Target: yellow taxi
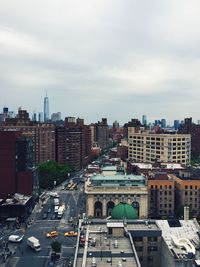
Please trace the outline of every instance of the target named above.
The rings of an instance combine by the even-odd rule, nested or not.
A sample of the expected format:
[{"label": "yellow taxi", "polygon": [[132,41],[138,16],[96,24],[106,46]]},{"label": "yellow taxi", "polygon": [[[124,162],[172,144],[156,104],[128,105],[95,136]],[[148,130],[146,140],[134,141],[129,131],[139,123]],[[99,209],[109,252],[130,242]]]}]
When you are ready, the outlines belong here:
[{"label": "yellow taxi", "polygon": [[47,233],[46,232],[46,236],[47,238],[52,237],[57,237],[58,236],[58,232],[56,231],[52,231]]},{"label": "yellow taxi", "polygon": [[73,231],[69,231],[69,232],[64,233],[64,236],[70,237],[74,237],[78,235],[78,233]]}]

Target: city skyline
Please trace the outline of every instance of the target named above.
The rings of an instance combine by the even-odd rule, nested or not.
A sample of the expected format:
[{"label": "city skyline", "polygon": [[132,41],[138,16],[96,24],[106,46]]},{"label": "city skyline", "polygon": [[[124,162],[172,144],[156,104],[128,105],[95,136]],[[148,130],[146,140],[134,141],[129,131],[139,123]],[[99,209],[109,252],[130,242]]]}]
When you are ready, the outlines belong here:
[{"label": "city skyline", "polygon": [[141,119],[143,114],[147,114],[149,121],[164,118],[172,124],[174,119],[183,119],[191,116],[195,122],[199,119],[198,110],[200,98],[198,70],[200,66],[199,53],[199,28],[200,20],[198,12],[200,5],[198,1],[192,0],[188,9],[188,2],[167,0],[160,2],[154,1],[150,3],[134,1],[95,1],[87,0],[83,2],[77,0],[72,2],[63,0],[53,3],[36,1],[28,3],[24,0],[0,3],[0,34],[1,60],[0,64],[1,92],[4,92],[0,100],[0,107],[8,106],[10,110],[17,110],[20,105],[31,114],[33,110],[42,111],[45,92],[47,90],[51,105],[51,113],[60,111],[63,117],[68,116],[83,117],[89,122],[98,121],[102,117],[106,117],[110,123],[118,119],[120,124],[136,117]]}]

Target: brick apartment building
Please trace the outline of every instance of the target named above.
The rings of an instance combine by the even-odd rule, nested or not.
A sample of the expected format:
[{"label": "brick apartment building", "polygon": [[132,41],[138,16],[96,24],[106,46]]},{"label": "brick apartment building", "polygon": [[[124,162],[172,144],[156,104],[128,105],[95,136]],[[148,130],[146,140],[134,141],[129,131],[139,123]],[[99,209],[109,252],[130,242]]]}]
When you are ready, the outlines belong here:
[{"label": "brick apartment building", "polygon": [[74,117],[66,117],[65,120],[65,125],[62,127],[56,127],[56,161],[60,164],[68,163],[73,166],[75,170],[79,170],[88,163],[90,159],[91,149],[91,134],[90,127],[84,124],[84,120],[79,118],[76,121]]},{"label": "brick apartment building", "polygon": [[55,160],[55,127],[53,124],[47,123],[33,123],[29,118],[29,114],[24,110],[19,109],[18,114],[16,118],[7,118],[5,121],[4,125],[0,127],[0,131],[8,131],[12,130],[19,131],[21,132],[23,136],[27,137],[32,139],[34,145],[35,159],[36,164],[44,162],[48,160]]},{"label": "brick apartment building", "polygon": [[0,185],[0,198],[5,198],[9,195],[11,196],[17,192],[23,194],[28,195],[32,195],[37,197],[38,191],[37,193],[38,188],[37,171],[34,166],[34,156],[33,145],[32,141],[28,138],[22,136],[20,132],[14,131],[0,131]]},{"label": "brick apartment building", "polygon": [[175,197],[175,182],[172,178],[167,175],[167,173],[157,172],[159,173],[154,173],[154,175],[150,178],[149,176],[148,183],[148,189],[149,217],[152,218],[161,218],[167,216],[174,216],[175,212],[174,213]]},{"label": "brick apartment building", "polygon": [[191,153],[192,157],[200,157],[200,125],[195,125],[197,124],[192,123],[192,118],[186,118],[184,124],[180,125],[178,131],[178,133],[183,134],[191,134]]},{"label": "brick apartment building", "polygon": [[181,212],[182,211],[184,206],[189,206],[190,214],[191,218],[195,216],[199,218],[200,216],[200,200],[199,202],[200,196],[200,172],[198,176],[194,175],[188,176],[188,172],[182,171],[181,173],[181,170],[179,176],[172,174],[169,175],[171,179],[173,179],[175,183],[176,192],[175,197],[177,212]]}]

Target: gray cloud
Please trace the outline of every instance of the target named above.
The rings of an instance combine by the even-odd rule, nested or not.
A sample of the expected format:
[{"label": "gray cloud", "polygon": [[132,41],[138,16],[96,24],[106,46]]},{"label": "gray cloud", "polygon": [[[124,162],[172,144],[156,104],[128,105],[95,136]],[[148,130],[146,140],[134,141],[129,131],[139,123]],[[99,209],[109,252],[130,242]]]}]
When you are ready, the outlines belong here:
[{"label": "gray cloud", "polygon": [[63,116],[71,115],[84,117],[87,122],[96,121],[106,115],[111,122],[116,119],[123,123],[133,117],[141,118],[142,114],[147,114],[150,119],[165,117],[170,122],[174,119],[181,119],[186,116],[193,116],[195,120],[200,118],[198,111],[200,96],[199,86],[200,82],[199,74],[200,64],[200,18],[198,13],[200,6],[199,0],[192,0],[189,5],[187,0],[155,0],[151,1],[121,0],[87,0],[83,1],[79,0],[39,1],[12,0],[0,2],[0,73],[1,89],[0,107],[6,105],[15,110],[20,106],[27,109],[31,113],[36,107],[37,111],[43,110],[43,98],[47,89],[49,95],[51,112],[61,111]]}]

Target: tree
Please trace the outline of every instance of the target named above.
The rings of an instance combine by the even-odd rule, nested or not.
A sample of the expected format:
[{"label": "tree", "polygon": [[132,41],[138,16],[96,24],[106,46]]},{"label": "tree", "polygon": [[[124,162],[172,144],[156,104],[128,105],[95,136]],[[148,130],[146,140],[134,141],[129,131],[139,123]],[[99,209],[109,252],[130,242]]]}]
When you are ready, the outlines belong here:
[{"label": "tree", "polygon": [[39,164],[39,179],[40,187],[45,189],[52,188],[54,187],[54,183],[55,181],[57,185],[61,183],[67,178],[68,178],[68,173],[72,172],[73,170],[73,169],[70,165],[66,164],[60,165],[53,161],[49,161]]},{"label": "tree", "polygon": [[61,251],[62,244],[60,243],[61,242],[55,241],[51,243],[51,247],[54,252],[56,253],[60,253]]}]

